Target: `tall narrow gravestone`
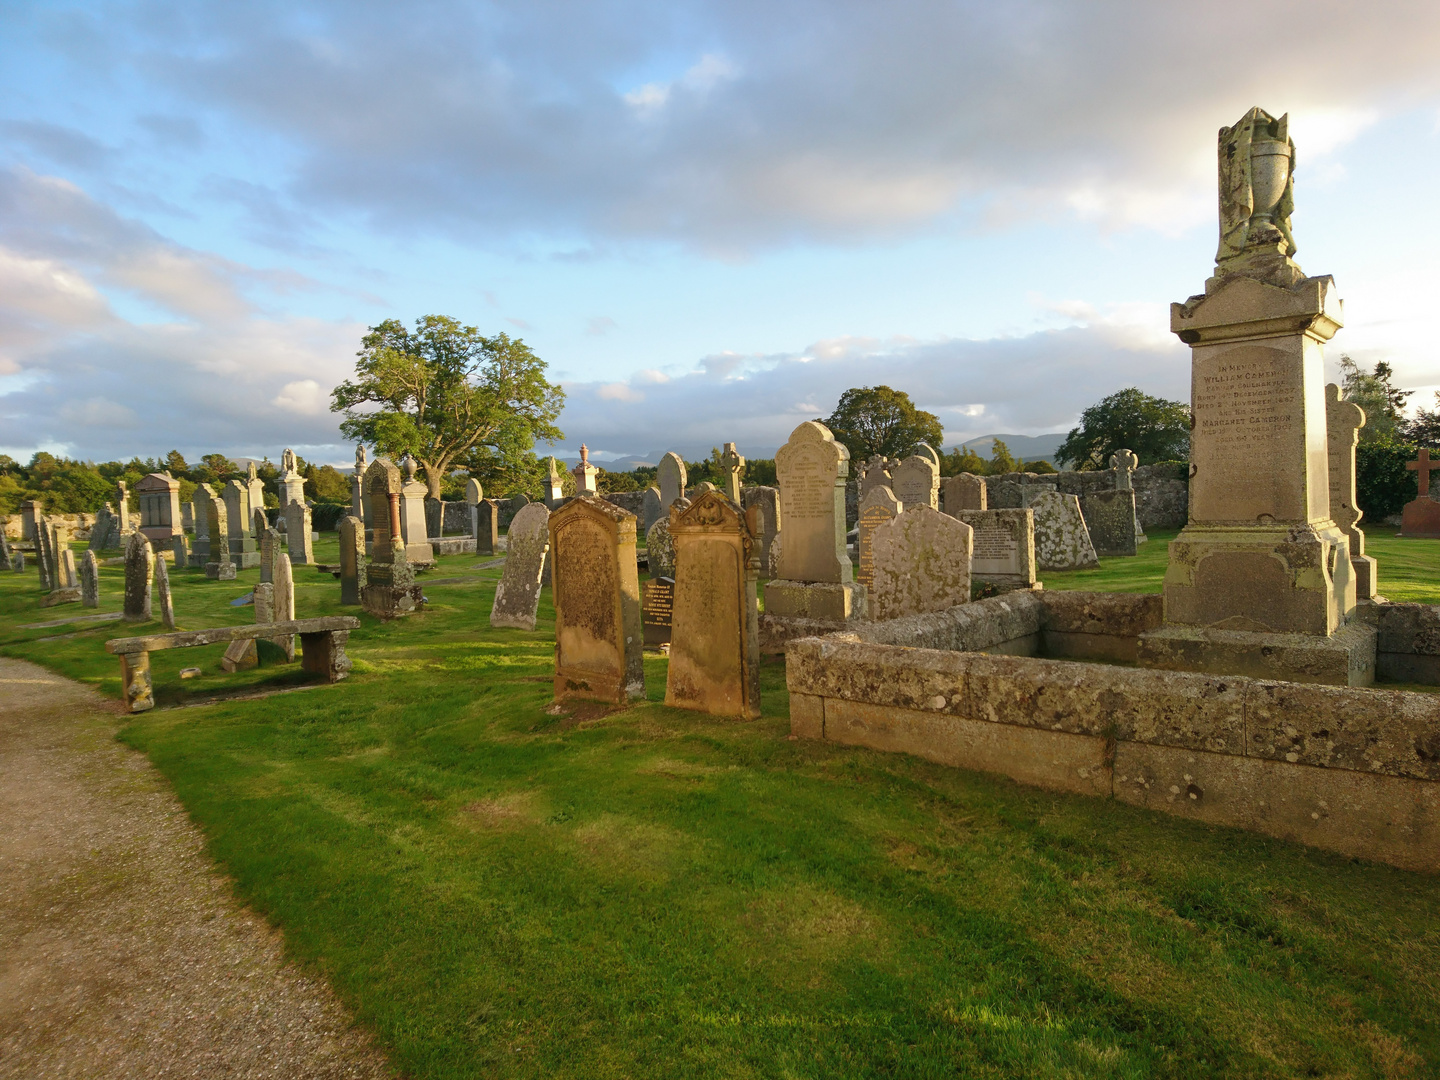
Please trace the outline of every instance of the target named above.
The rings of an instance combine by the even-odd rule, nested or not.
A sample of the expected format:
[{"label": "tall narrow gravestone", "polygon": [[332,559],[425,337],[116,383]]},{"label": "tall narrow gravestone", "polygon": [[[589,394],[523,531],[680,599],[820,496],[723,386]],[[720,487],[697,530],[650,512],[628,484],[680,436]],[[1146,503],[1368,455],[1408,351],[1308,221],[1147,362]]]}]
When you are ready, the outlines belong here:
[{"label": "tall narrow gravestone", "polygon": [[1290,230],[1295,152],[1284,115],[1278,119],[1255,107],[1218,135],[1220,236],[1214,272],[1203,293],[1171,306],[1171,328],[1191,349],[1192,376],[1189,508],[1187,525],[1171,544],[1164,584],[1164,624],[1141,636],[1138,659],[1145,666],[1306,681],[1364,685],[1373,680],[1376,630],[1350,618],[1355,606],[1355,583],[1348,538],[1331,517],[1323,348],[1342,325],[1342,306],[1330,276],[1307,277],[1291,258],[1296,250]]},{"label": "tall narrow gravestone", "polygon": [[875,560],[874,586],[871,593],[875,602],[874,618],[879,621],[944,610],[971,602],[971,563],[973,536],[970,526],[927,505],[905,510],[895,518],[876,527],[872,541]]},{"label": "tall narrow gravestone", "polygon": [[775,649],[796,632],[810,633],[827,625],[833,628],[866,616],[865,589],[853,581],[853,570],[845,545],[845,487],[849,453],[820,422],[808,421],[799,425],[775,455],[784,533],[777,561],[778,579],[767,582],[765,589],[765,647]]},{"label": "tall narrow gravestone", "polygon": [[94,608],[99,606],[99,564],[94,551],[87,550],[84,554],[80,568],[81,600],[82,606]]},{"label": "tall narrow gravestone", "polygon": [[499,507],[496,500],[481,498],[471,506],[472,530],[475,540],[475,550],[477,555],[495,555],[499,549]]},{"label": "tall narrow gravestone", "polygon": [[507,542],[507,553],[501,579],[496,588],[490,619],[491,626],[527,630],[535,630],[542,571],[549,545],[548,521],[550,514],[545,504],[537,502],[523,506],[510,523]]},{"label": "tall narrow gravestone", "polygon": [[228,532],[227,536],[231,560],[238,568],[245,569],[257,567],[260,561],[260,556],[255,538],[252,534],[252,517],[249,486],[237,479],[232,479],[225,484],[223,495],[227,516]]},{"label": "tall narrow gravestone", "polygon": [[666,511],[658,487],[650,486],[643,494],[643,512],[641,526],[647,535],[652,525],[661,518]]},{"label": "tall narrow gravestone", "polygon": [[145,622],[151,619],[151,586],[154,570],[154,555],[149,542],[143,533],[136,530],[131,535],[127,545],[125,560],[125,590],[123,610],[124,622]]},{"label": "tall narrow gravestone", "polygon": [[722,475],[722,491],[737,507],[741,505],[741,497],[742,479],[745,467],[745,459],[740,455],[734,442],[727,442],[721,457]]},{"label": "tall narrow gravestone", "polygon": [[678,554],[672,606],[670,648],[665,701],[667,705],[746,719],[760,716],[759,635],[756,585],[758,574],[757,544],[737,503],[718,493],[705,493],[687,509],[671,511],[671,534]]},{"label": "tall narrow gravestone", "polygon": [[594,495],[579,495],[549,517],[556,644],[554,699],[589,698],[621,704],[644,696],[643,638],[636,554],[636,516]]},{"label": "tall narrow gravestone", "polygon": [[167,560],[162,557],[155,559],[153,584],[155,601],[159,604],[161,620],[166,629],[172,631],[176,629],[173,601],[169,580]]},{"label": "tall narrow gravestone", "polygon": [[874,484],[861,500],[857,525],[858,537],[858,566],[856,572],[856,580],[867,589],[868,596],[873,597],[875,570],[873,539],[874,532],[881,525],[892,520],[904,511],[905,507],[888,486],[881,484]]},{"label": "tall narrow gravestone", "polygon": [[1351,563],[1355,576],[1357,601],[1374,599],[1377,589],[1377,564],[1375,558],[1365,555],[1365,533],[1357,526],[1364,514],[1356,504],[1356,449],[1359,439],[1359,429],[1365,425],[1366,417],[1363,409],[1355,403],[1342,400],[1340,386],[1332,383],[1325,387],[1329,457],[1330,502],[1332,518],[1349,539]]},{"label": "tall narrow gravestone", "polygon": [[[290,560],[286,553],[277,554],[274,570],[273,591],[273,620],[276,624],[295,620],[295,599],[293,573]],[[294,635],[280,635],[272,640],[284,650],[287,663],[295,659],[295,642]]]},{"label": "tall narrow gravestone", "polygon": [[673,452],[668,452],[661,458],[657,470],[657,479],[663,511],[667,516],[670,507],[676,499],[684,497],[688,480],[686,467],[679,455]]},{"label": "tall narrow gravestone", "polygon": [[302,502],[291,502],[283,508],[286,530],[285,534],[288,551],[288,557],[294,565],[315,565],[312,529],[312,512],[310,507]]},{"label": "tall narrow gravestone", "polygon": [[366,569],[366,584],[361,590],[361,606],[369,613],[385,619],[409,615],[419,610],[423,602],[422,588],[414,582],[414,570],[408,559],[408,550],[401,534],[401,504],[403,483],[399,469],[386,458],[376,457],[365,474],[366,498],[369,505],[373,539],[370,545],[370,559]]},{"label": "tall narrow gravestone", "polygon": [[209,500],[215,496],[208,484],[198,484],[192,498],[192,512],[194,533],[189,559],[189,566],[203,569],[210,561],[210,538],[208,512]]},{"label": "tall narrow gravestone", "polygon": [[351,514],[362,521],[362,537],[365,528],[369,528],[368,511],[364,494],[364,478],[368,465],[365,445],[363,443],[356,446],[354,470],[351,480]]},{"label": "tall narrow gravestone", "polygon": [[361,596],[361,590],[366,583],[365,572],[365,532],[363,522],[352,514],[341,518],[339,522],[341,605],[359,605]]}]

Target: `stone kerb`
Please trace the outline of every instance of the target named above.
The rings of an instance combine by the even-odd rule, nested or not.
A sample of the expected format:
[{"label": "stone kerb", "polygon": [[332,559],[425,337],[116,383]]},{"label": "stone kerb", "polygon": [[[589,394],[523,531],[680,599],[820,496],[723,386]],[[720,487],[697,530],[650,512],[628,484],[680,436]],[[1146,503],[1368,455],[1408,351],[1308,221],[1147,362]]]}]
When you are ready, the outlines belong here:
[{"label": "stone kerb", "polygon": [[490,617],[491,626],[531,631],[535,629],[543,566],[549,546],[548,524],[550,512],[543,503],[535,502],[523,506],[512,520],[509,527],[507,553],[501,580],[497,585]]},{"label": "stone kerb", "polygon": [[941,610],[971,602],[971,564],[973,535],[971,526],[926,505],[906,508],[897,516],[876,526],[871,539],[874,560],[873,617],[878,621]]},{"label": "stone kerb", "polygon": [[686,509],[672,509],[670,524],[678,568],[673,587],[669,660],[665,704],[721,715],[749,719],[759,716],[759,635],[756,584],[758,566],[757,544],[738,505],[720,493],[705,493]]},{"label": "stone kerb", "polygon": [[594,495],[579,495],[549,517],[549,530],[552,565],[552,592],[556,616],[556,663],[554,681],[554,699],[589,698],[621,704],[644,696],[643,637],[636,552],[636,518],[631,514]]}]

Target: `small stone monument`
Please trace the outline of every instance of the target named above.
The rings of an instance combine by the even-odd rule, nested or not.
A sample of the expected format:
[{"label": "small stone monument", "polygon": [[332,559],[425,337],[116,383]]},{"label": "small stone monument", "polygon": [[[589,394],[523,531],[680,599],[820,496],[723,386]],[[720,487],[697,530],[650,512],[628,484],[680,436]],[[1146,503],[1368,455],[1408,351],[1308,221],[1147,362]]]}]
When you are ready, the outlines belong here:
[{"label": "small stone monument", "polygon": [[190,553],[189,548],[189,537],[183,534],[176,534],[172,539],[172,552],[174,565],[177,569],[183,569],[189,566]]},{"label": "small stone monument", "polygon": [[667,452],[660,460],[657,470],[657,479],[662,505],[666,514],[675,500],[685,496],[688,476],[684,462],[679,455],[673,452]]},{"label": "small stone monument", "polygon": [[910,509],[920,506],[927,506],[933,509],[938,508],[939,492],[939,468],[931,455],[918,452],[902,460],[892,471],[892,489],[894,497]]},{"label": "small stone monument", "polygon": [[341,605],[358,605],[361,601],[361,591],[366,583],[365,570],[365,532],[363,522],[353,515],[346,515],[339,520]]},{"label": "small stone monument", "polygon": [[197,486],[197,523],[203,517],[207,525],[209,537],[209,559],[205,566],[206,577],[214,580],[233,580],[237,573],[230,556],[227,508],[224,503],[206,483]]},{"label": "small stone monument", "polygon": [[1406,469],[1417,472],[1418,496],[1403,507],[1400,536],[1410,538],[1440,538],[1440,502],[1431,490],[1431,472],[1440,468],[1440,460],[1432,461],[1429,448],[1419,448],[1416,461],[1406,463]]},{"label": "small stone monument", "polygon": [[188,565],[203,569],[210,561],[209,500],[216,496],[208,484],[198,484],[192,500],[193,535]]},{"label": "small stone monument", "polygon": [[888,486],[875,483],[861,500],[857,524],[858,540],[858,565],[856,571],[856,580],[867,589],[867,594],[872,598],[875,575],[873,536],[879,526],[896,518],[905,509],[903,504]]},{"label": "small stone monument", "polygon": [[427,486],[416,479],[418,464],[412,455],[408,455],[400,462],[406,474],[400,493],[401,537],[405,544],[407,562],[413,567],[418,568],[434,566],[436,559],[433,547],[430,543],[424,503],[428,490]]},{"label": "small stone monument", "polygon": [[125,622],[143,622],[151,620],[151,584],[154,572],[154,555],[149,540],[138,530],[131,533],[127,546],[125,558],[125,590],[123,610],[123,617]]},{"label": "small stone monument", "polygon": [[962,473],[943,480],[943,509],[945,513],[958,518],[962,511],[988,510],[988,494],[986,482],[983,477],[967,473]]},{"label": "small stone monument", "polygon": [[281,511],[293,502],[304,503],[305,499],[304,491],[305,479],[297,470],[298,460],[292,449],[283,450],[281,472],[276,482]]},{"label": "small stone monument", "polygon": [[1329,457],[1330,515],[1349,540],[1351,565],[1355,575],[1357,601],[1374,599],[1377,589],[1377,564],[1375,558],[1365,555],[1365,533],[1357,527],[1363,513],[1356,504],[1356,449],[1359,439],[1359,430],[1367,422],[1364,410],[1353,402],[1342,400],[1341,387],[1332,383],[1325,387]]},{"label": "small stone monument", "polygon": [[499,550],[499,534],[498,530],[500,511],[496,500],[482,498],[470,507],[472,530],[475,541],[475,552],[479,555],[495,555]]},{"label": "small stone monument", "polygon": [[240,570],[258,567],[260,558],[255,538],[252,534],[253,523],[248,485],[236,479],[232,479],[225,484],[223,496],[226,508],[229,531],[228,538],[231,560]]},{"label": "small stone monument", "polygon": [[370,510],[373,540],[370,546],[370,559],[366,569],[366,584],[361,590],[361,605],[368,613],[387,619],[411,614],[418,611],[423,602],[422,588],[414,581],[414,570],[408,559],[409,548],[401,535],[401,505],[403,482],[398,468],[385,457],[377,457],[368,468],[365,477],[366,497]]},{"label": "small stone monument", "polygon": [[80,567],[81,606],[95,608],[99,606],[99,562],[93,550],[87,550],[84,554]]},{"label": "small stone monument", "polygon": [[1037,582],[1035,544],[1034,510],[1028,508],[1003,508],[978,511],[959,511],[959,518],[973,529],[971,571],[972,581],[998,586],[1005,590],[1033,588]]},{"label": "small stone monument", "polygon": [[[678,571],[675,581],[665,704],[719,715],[750,719],[760,716],[758,611],[757,604],[758,551],[756,543],[738,502],[718,493],[705,493],[684,510],[672,509],[670,516],[671,533],[677,552]],[[732,473],[738,487],[738,470]]]},{"label": "small stone monument", "polygon": [[265,583],[273,582],[273,569],[276,556],[281,552],[282,537],[277,528],[267,527],[261,535],[260,545],[261,549],[260,582]]},{"label": "small stone monument", "polygon": [[827,626],[835,628],[866,616],[866,590],[853,581],[853,568],[846,550],[845,491],[849,452],[820,422],[808,421],[799,425],[775,455],[785,538],[777,560],[778,579],[767,582],[765,589],[766,648],[782,645],[789,631],[812,633]]},{"label": "small stone monument", "polygon": [[745,459],[739,454],[735,442],[727,442],[721,455],[722,479],[721,490],[737,508],[741,505],[742,478],[745,466]]},{"label": "small stone monument", "polygon": [[258,543],[260,529],[254,527],[254,516],[257,511],[263,515],[264,499],[264,483],[259,477],[255,461],[250,461],[247,466],[247,476],[246,483],[248,499],[251,510],[251,517],[246,519],[246,525],[252,529],[252,538]]},{"label": "small stone monument", "polygon": [[548,520],[551,513],[543,503],[535,502],[522,507],[512,520],[508,531],[507,552],[501,580],[497,585],[490,615],[490,626],[531,630],[535,629],[542,569],[549,546]]},{"label": "small stone monument", "polygon": [[876,528],[872,540],[875,564],[874,582],[871,593],[875,603],[873,617],[879,621],[944,610],[971,602],[971,564],[973,537],[971,526],[925,505],[908,509]]},{"label": "small stone monument", "polygon": [[[273,593],[273,622],[281,623],[295,620],[295,600],[293,574],[291,562],[287,554],[279,553],[276,559],[274,568]],[[287,663],[295,660],[295,642],[294,635],[281,635],[271,639],[284,650]]]},{"label": "small stone monument", "polygon": [[572,471],[575,478],[577,494],[583,494],[596,495],[598,490],[598,468],[590,463],[588,459],[588,446],[582,443],[580,450],[580,460]]},{"label": "small stone monument", "polygon": [[555,616],[556,660],[553,697],[558,702],[571,698],[589,698],[621,704],[644,697],[643,642],[636,554],[636,516],[595,495],[579,495],[549,517]]},{"label": "small stone monument", "polygon": [[663,516],[666,512],[661,496],[659,488],[654,485],[646,489],[643,495],[643,510],[642,525],[647,537],[651,526]]},{"label": "small stone monument", "polygon": [[351,515],[362,520],[362,538],[365,528],[369,527],[366,502],[364,495],[364,477],[368,466],[366,449],[363,443],[356,446],[354,469],[351,481]]},{"label": "small stone monument", "polygon": [[[1120,449],[1110,456],[1110,464],[1116,475],[1116,490],[1133,490],[1133,473],[1139,464],[1138,456],[1128,449]],[[1137,546],[1148,541],[1138,516],[1138,501],[1135,525],[1135,542]],[[1089,521],[1089,509],[1085,512]],[[1095,531],[1092,527],[1092,538]]]},{"label": "small stone monument", "polygon": [[154,577],[153,581],[154,597],[160,609],[160,617],[166,630],[172,631],[176,629],[173,601],[169,580],[167,559],[157,557],[154,561]]},{"label": "small stone monument", "polygon": [[1039,570],[1061,571],[1096,568],[1099,564],[1077,496],[1050,491],[1033,499],[1036,559]]},{"label": "small stone monument", "polygon": [[116,481],[115,506],[120,531],[121,543],[128,543],[128,534],[134,529],[129,503],[129,493],[127,485],[124,481]]},{"label": "small stone monument", "polygon": [[544,500],[548,508],[552,510],[560,505],[564,498],[563,482],[556,459],[552,456],[547,459],[548,469],[545,487],[546,494]]}]

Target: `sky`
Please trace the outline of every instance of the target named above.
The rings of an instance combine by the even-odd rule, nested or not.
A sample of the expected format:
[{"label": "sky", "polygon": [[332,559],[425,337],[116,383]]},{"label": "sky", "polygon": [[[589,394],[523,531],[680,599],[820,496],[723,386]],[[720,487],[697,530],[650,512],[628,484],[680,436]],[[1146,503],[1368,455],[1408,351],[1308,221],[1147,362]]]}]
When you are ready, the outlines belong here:
[{"label": "sky", "polygon": [[774,449],[799,422],[828,414],[845,388],[887,383],[941,418],[947,447],[993,432],[1063,432],[1098,398],[1128,386],[1180,401],[1188,398],[1188,352],[1168,333],[1168,304],[1203,290],[1217,243],[1215,133],[1255,105],[1289,117],[1297,149],[1295,258],[1308,274],[1335,276],[1347,321],[1326,352],[1332,375],[1342,351],[1366,366],[1385,359],[1427,408],[1440,381],[1426,322],[1439,272],[1440,4],[1408,3],[898,2],[531,0],[523,3],[103,2],[0,4],[0,452],[24,461],[37,449],[95,460],[215,452],[276,460],[287,445],[312,460],[348,463],[328,391],[349,374],[367,325],[437,313],[525,340],[566,390],[562,451],[587,443],[597,460],[736,441],[742,453]]}]

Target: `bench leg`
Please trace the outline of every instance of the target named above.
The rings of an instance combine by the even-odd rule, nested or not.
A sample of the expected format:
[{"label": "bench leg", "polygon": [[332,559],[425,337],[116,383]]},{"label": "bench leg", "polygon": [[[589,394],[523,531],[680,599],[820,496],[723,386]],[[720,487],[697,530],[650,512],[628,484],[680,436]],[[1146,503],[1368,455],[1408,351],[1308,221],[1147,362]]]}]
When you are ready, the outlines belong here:
[{"label": "bench leg", "polygon": [[152,709],[155,704],[148,651],[129,654],[120,654],[120,660],[122,671],[122,683],[130,712],[137,713]]},{"label": "bench leg", "polygon": [[300,634],[302,654],[302,669],[325,678],[327,682],[336,682],[348,677],[352,664],[344,651],[350,633],[349,629]]}]

